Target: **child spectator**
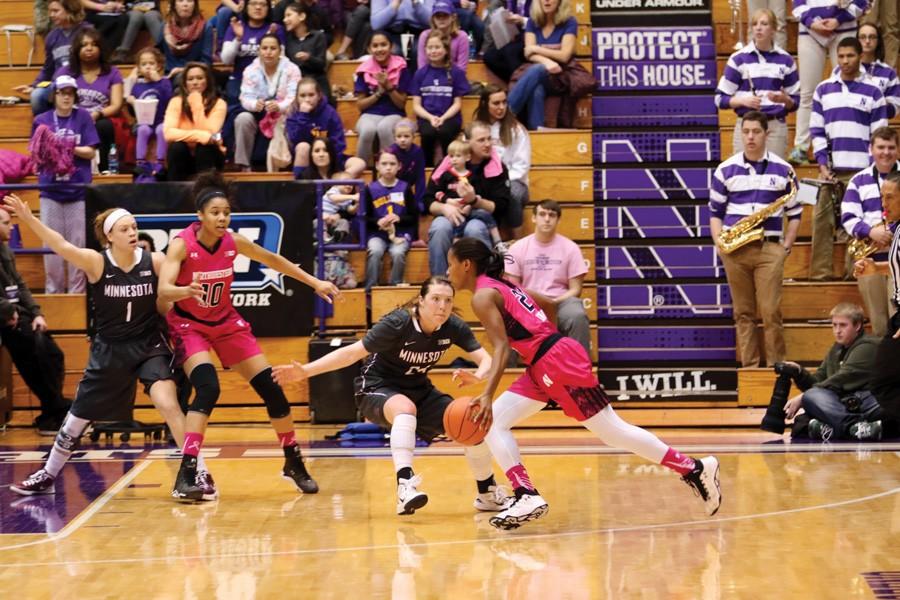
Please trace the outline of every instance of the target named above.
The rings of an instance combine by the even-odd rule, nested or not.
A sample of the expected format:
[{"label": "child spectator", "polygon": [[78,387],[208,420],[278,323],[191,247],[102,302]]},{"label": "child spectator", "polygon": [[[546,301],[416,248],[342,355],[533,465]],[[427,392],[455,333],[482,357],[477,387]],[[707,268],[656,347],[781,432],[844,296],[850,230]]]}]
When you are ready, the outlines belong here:
[{"label": "child spectator", "polygon": [[124,102],[123,79],[119,70],[115,67],[110,65],[103,50],[101,33],[97,29],[85,28],[79,31],[72,43],[69,65],[60,69],[55,76],[68,75],[74,78],[77,84],[77,106],[88,111],[94,121],[100,139],[99,152],[99,171],[104,172],[108,171],[108,154],[115,141],[115,129],[111,119],[119,115]]},{"label": "child spectator", "polygon": [[415,122],[404,118],[394,126],[394,142],[387,151],[397,157],[400,162],[399,178],[407,183],[408,187],[412,190],[419,214],[424,213],[424,195],[426,187],[425,176],[425,158],[422,149],[413,142],[416,129]]},{"label": "child spectator", "polygon": [[407,184],[397,178],[400,163],[395,156],[386,151],[381,151],[377,159],[376,168],[377,178],[365,188],[364,196],[366,204],[367,238],[366,291],[378,283],[382,259],[387,249],[392,261],[390,284],[394,286],[403,282],[406,258],[418,219],[418,211]]},{"label": "child spectator", "polygon": [[169,77],[173,79],[180,75],[189,62],[200,62],[212,65],[213,45],[213,28],[205,22],[199,7],[199,0],[169,0],[169,7],[160,40],[156,40],[165,57],[165,70]]},{"label": "child spectator", "polygon": [[393,142],[393,126],[406,115],[405,106],[410,80],[406,62],[404,58],[391,54],[392,42],[388,34],[382,31],[376,31],[371,37],[368,46],[370,56],[356,69],[354,89],[360,116],[355,127],[359,135],[357,151],[357,155],[368,164],[373,154],[373,146],[377,135],[382,149],[388,148]]},{"label": "child spectator", "polygon": [[[95,154],[95,148],[100,142],[94,122],[88,110],[76,107],[78,87],[77,80],[69,75],[60,75],[54,80],[53,93],[55,108],[37,116],[32,123],[31,138],[35,137],[36,132],[41,125],[48,128],[55,137],[64,141],[65,150],[75,157],[73,167],[69,172],[61,173],[51,165],[38,171],[38,182],[42,184],[61,183],[88,184],[92,183],[91,162]],[[79,247],[85,246],[85,187],[69,187],[42,190],[40,196],[41,222],[58,231],[70,242]],[[53,253],[44,257],[46,278],[45,289],[47,293],[85,293],[85,273],[71,264],[67,265],[61,258]]]},{"label": "child spectator", "polygon": [[169,103],[164,118],[164,137],[168,144],[167,167],[169,181],[184,181],[199,172],[211,169],[221,170],[224,165],[224,150],[221,146],[221,132],[225,118],[226,104],[218,95],[210,67],[204,63],[187,63],[178,93]]},{"label": "child spectator", "polygon": [[264,34],[260,40],[259,55],[246,69],[242,80],[240,101],[244,111],[237,115],[235,122],[235,142],[234,163],[244,171],[250,171],[254,146],[258,142],[256,134],[261,130],[264,136],[271,138],[275,123],[282,114],[286,113],[296,97],[296,90],[301,77],[299,67],[281,55],[281,43],[275,34]]},{"label": "child spectator", "polygon": [[[156,110],[152,123],[137,123],[136,128],[136,158],[140,181],[153,181],[161,169],[166,156],[167,148],[163,128],[164,113],[172,96],[172,87],[171,80],[164,77],[164,57],[158,49],[149,46],[138,53],[136,71],[125,80],[126,102],[134,107],[137,100],[157,100]],[[147,156],[149,141],[154,137],[156,141],[156,161],[151,163]]]},{"label": "child spectator", "polygon": [[[350,237],[350,222],[347,218],[357,214],[360,195],[351,184],[331,186],[324,194],[322,204],[322,217],[325,227],[324,243],[342,243]],[[337,179],[351,179],[353,178],[348,172],[336,172],[333,177]]]},{"label": "child spectator", "polygon": [[418,38],[417,55],[417,68],[421,69],[429,63],[426,53],[426,42],[431,32],[437,31],[450,40],[450,63],[465,72],[468,65],[469,53],[469,38],[460,28],[456,9],[450,0],[436,0],[432,9],[431,28],[423,32]]},{"label": "child spectator", "polygon": [[459,133],[462,127],[461,109],[463,97],[470,89],[464,70],[450,64],[450,41],[438,31],[432,29],[424,45],[429,64],[416,72],[410,88],[410,93],[413,98],[413,109],[418,118],[419,129],[427,166],[434,166],[436,143],[440,144],[442,155],[446,152],[447,146]]},{"label": "child spectator", "polygon": [[[464,201],[457,191],[459,184],[468,184],[471,173],[466,164],[471,158],[471,149],[468,142],[461,140],[455,140],[448,146],[448,155],[450,167],[435,180],[435,200],[444,203],[450,203],[459,207],[462,214],[484,223],[488,229],[494,248],[499,251],[505,253],[507,249],[501,238],[497,224],[491,213],[483,209],[475,209]],[[454,228],[453,234],[455,238],[464,237],[464,222]]]},{"label": "child spectator", "polygon": [[335,169],[348,171],[352,178],[358,178],[365,169],[365,162],[359,158],[345,155],[346,143],[343,123],[334,107],[330,105],[324,97],[317,81],[310,77],[305,77],[299,82],[293,109],[286,122],[285,132],[295,157],[294,174],[296,178],[309,166],[311,146],[316,139],[327,138],[336,151]]},{"label": "child spectator", "polygon": [[286,31],[286,57],[299,67],[305,77],[312,77],[318,82],[320,90],[324,91],[329,103],[333,103],[331,91],[326,71],[327,67],[326,57],[327,49],[327,41],[323,32],[312,27],[310,20],[310,12],[307,7],[299,3],[290,3],[285,10],[284,23]]},{"label": "child spectator", "polygon": [[72,39],[81,29],[92,27],[84,22],[85,14],[80,0],[51,0],[48,4],[49,17],[54,27],[45,37],[45,61],[41,70],[31,85],[16,86],[14,90],[24,94],[29,94],[33,116],[51,109],[51,83],[55,72],[69,64]]}]

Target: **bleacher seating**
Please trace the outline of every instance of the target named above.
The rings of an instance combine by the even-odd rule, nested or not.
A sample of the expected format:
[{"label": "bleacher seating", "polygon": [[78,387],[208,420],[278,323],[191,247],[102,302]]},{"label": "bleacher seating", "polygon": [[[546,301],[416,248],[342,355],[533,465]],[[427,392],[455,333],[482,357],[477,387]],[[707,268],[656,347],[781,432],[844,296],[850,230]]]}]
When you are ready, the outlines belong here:
[{"label": "bleacher seating", "polygon": [[[576,130],[537,132],[532,134],[534,168],[530,175],[532,200],[551,197],[566,203],[560,232],[580,243],[586,260],[594,264],[594,210],[590,99],[581,100]],[[805,363],[817,363],[831,342],[827,325],[806,323],[811,319],[823,319],[834,304],[842,300],[860,301],[853,282],[807,283],[811,210],[805,208],[798,244],[786,263],[783,308],[788,355]],[[767,405],[772,376],[768,370],[739,370],[738,394],[732,403],[680,402],[630,402],[620,410],[630,421],[644,425],[755,425],[761,412],[751,408]],[[67,356],[66,394],[71,396],[87,358],[84,295],[37,296]],[[381,315],[412,295],[415,288],[374,288],[371,299],[369,316],[364,290],[348,290],[326,323],[328,333],[357,336]],[[265,409],[247,391],[246,383],[233,373],[220,370],[222,399],[213,419],[217,422],[265,421]],[[5,44],[0,44],[0,95],[11,94],[11,87],[32,81],[43,59],[42,41],[38,41],[31,68],[24,66],[28,52],[27,37],[14,36],[10,69]],[[0,144],[5,148],[26,152],[31,119],[29,105],[0,106]],[[720,73],[735,41],[729,30],[731,14],[726,0],[713,0],[713,16]],[[306,360],[307,338],[272,338],[259,340],[272,364],[295,359]],[[577,56],[590,70],[590,3],[586,0],[574,1],[574,13],[579,24]],[[30,423],[37,404],[17,374],[14,383],[15,424]],[[0,16],[0,24],[32,22],[33,2],[24,0],[4,0]],[[21,255],[17,262],[28,284],[35,290],[43,289],[43,267],[40,255]],[[332,84],[350,89],[357,62],[336,60],[330,71]],[[423,249],[412,249],[407,264],[407,281],[420,281],[427,272],[427,252]],[[722,157],[730,156],[734,118],[733,111],[719,111]],[[306,385],[288,390],[297,418],[308,420]],[[353,129],[357,116],[355,100],[339,99],[338,109],[347,129]],[[593,268],[581,298],[592,310],[597,304],[596,273]],[[536,425],[570,425],[559,413],[545,412],[529,423]],[[467,74],[472,82],[490,79],[481,61],[472,61]],[[232,174],[236,179],[251,180],[288,179],[291,174]],[[431,375],[438,386],[450,390],[449,370],[438,368]],[[458,294],[457,303],[464,318],[475,323],[465,292]],[[137,418],[154,419],[148,399],[140,396]],[[844,245],[835,245],[834,275],[843,272]],[[591,310],[594,361],[603,339],[597,339],[596,312]],[[353,251],[350,261],[359,276],[362,272],[365,252]],[[468,122],[477,100],[473,97],[464,98],[462,116]],[[789,51],[796,52],[796,24],[789,21]],[[32,233],[21,231],[25,248],[35,248],[39,245]],[[214,14],[217,0],[200,0],[205,16]],[[814,165],[798,168],[800,177],[816,177]],[[36,193],[25,193],[34,212],[40,210]],[[510,383],[522,370],[509,370],[502,385]],[[440,365],[445,366],[461,353],[449,352]],[[124,181],[124,176],[97,179],[97,183]],[[354,151],[357,137],[351,133],[348,137],[349,152]],[[483,330],[476,327],[476,335],[486,344]],[[526,232],[530,231],[530,218],[526,213]],[[794,115],[788,121],[792,137]],[[147,38],[144,32],[136,47]],[[121,67],[126,75],[131,67]]]}]

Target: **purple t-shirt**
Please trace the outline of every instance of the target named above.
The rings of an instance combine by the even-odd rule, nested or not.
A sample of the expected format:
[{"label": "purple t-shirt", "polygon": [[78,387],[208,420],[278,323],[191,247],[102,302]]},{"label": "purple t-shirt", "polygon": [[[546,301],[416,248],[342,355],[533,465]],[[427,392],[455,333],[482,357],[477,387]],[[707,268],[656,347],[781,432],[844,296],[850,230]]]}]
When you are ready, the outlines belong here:
[{"label": "purple t-shirt", "polygon": [[[392,102],[388,94],[384,94],[372,105],[367,109],[361,112],[362,114],[383,115],[381,116],[394,115],[405,115],[405,107],[399,108]],[[357,74],[355,79],[354,88],[354,92],[359,95],[367,94],[371,95],[377,88],[366,83],[362,74]],[[410,77],[408,69],[403,69],[396,87],[398,91],[409,93],[410,85]]]},{"label": "purple t-shirt", "polygon": [[[269,32],[270,24],[265,24],[260,27],[251,27],[248,23],[243,23],[244,32],[238,48],[231,79],[242,79],[242,74],[246,67],[250,65],[259,54],[259,45],[262,37]],[[285,44],[285,36],[283,27],[277,24],[277,28],[274,32],[283,47]],[[229,42],[235,40],[235,32],[230,24],[224,38],[223,43]]]},{"label": "purple t-shirt", "polygon": [[573,17],[571,17],[562,24],[555,27],[549,36],[545,37],[539,27],[529,18],[525,29],[526,33],[531,33],[535,35],[537,45],[554,49],[560,49],[564,35],[569,34],[577,36],[577,20]]},{"label": "purple t-shirt", "polygon": [[[109,106],[111,102],[111,87],[116,84],[123,84],[123,79],[119,70],[113,66],[107,74],[101,73],[93,83],[89,83],[84,79],[83,75],[75,78],[78,86],[77,101],[77,106],[88,111],[100,110]],[[63,67],[54,74],[54,80],[61,75],[74,76],[68,67]]]},{"label": "purple t-shirt", "polygon": [[[410,96],[420,96],[423,108],[433,115],[440,116],[452,105],[454,98],[463,96],[471,90],[465,72],[453,65],[449,71],[445,68],[438,68],[428,65],[416,71],[409,89]],[[461,113],[457,113],[451,120],[461,121]]]},{"label": "purple t-shirt", "polygon": [[137,99],[157,99],[158,103],[153,125],[155,126],[162,123],[168,103],[172,96],[172,87],[171,80],[167,78],[163,78],[156,82],[148,81],[140,77],[132,89],[132,95]]},{"label": "purple t-shirt", "polygon": [[[97,146],[100,141],[93,121],[89,112],[83,109],[75,108],[69,117],[58,117],[54,109],[43,113],[33,119],[31,137],[39,125],[45,125],[55,132],[58,137],[73,138],[75,146]],[[76,156],[74,160],[76,172],[69,176],[58,176],[45,172],[38,172],[38,180],[40,184],[64,182],[79,183],[91,183],[92,179],[91,168],[91,162]],[[84,199],[85,188],[65,188],[63,189],[43,190],[40,196],[62,202],[70,202]]]}]

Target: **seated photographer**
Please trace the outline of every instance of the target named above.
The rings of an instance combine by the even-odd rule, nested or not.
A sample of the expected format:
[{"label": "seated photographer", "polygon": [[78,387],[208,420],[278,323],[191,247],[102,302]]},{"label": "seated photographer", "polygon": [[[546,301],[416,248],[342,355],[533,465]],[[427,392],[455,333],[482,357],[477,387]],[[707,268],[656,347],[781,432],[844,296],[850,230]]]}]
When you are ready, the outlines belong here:
[{"label": "seated photographer", "polygon": [[[834,439],[846,439],[864,441],[874,441],[881,438],[880,406],[870,390],[871,379],[874,374],[875,356],[878,340],[864,333],[864,312],[857,304],[840,303],[831,310],[832,328],[835,342],[815,373],[810,373],[795,362],[778,362],[774,368],[778,375],[771,400],[761,424],[761,429],[780,434],[785,430],[785,418],[793,418],[802,406],[808,418],[796,418],[793,429],[793,437],[802,437],[805,429],[809,438],[827,441]],[[792,380],[804,393],[787,400]]]}]

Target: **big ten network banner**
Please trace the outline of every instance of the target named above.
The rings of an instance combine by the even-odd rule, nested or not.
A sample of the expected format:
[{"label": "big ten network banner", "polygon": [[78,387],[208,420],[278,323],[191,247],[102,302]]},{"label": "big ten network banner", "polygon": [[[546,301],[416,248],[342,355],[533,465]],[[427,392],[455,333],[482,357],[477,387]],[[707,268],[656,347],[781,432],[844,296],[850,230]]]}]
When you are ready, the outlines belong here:
[{"label": "big ten network banner", "polygon": [[[315,186],[307,182],[280,181],[276,182],[243,182],[234,184],[234,208],[229,229],[270,251],[298,264],[308,272],[313,272],[314,261],[312,224],[315,206]],[[231,301],[240,313],[251,325],[255,334],[263,337],[307,336],[311,333],[313,321],[313,294],[310,287],[239,254],[235,259]],[[197,219],[197,212],[190,198],[190,184],[168,183],[149,186],[137,185],[102,185],[89,188],[86,203],[87,238],[90,246],[99,249],[90,225],[95,215],[110,207],[124,207],[135,215],[140,230],[150,234],[158,251],[165,252],[171,239]]]},{"label": "big ten network banner", "polygon": [[735,353],[729,291],[709,237],[708,201],[711,176],[720,155],[717,111],[713,101],[716,78],[716,54],[708,0],[593,0],[592,8],[594,72],[598,84],[592,107],[597,258],[600,379],[619,399],[732,399],[736,384],[733,368]]}]

